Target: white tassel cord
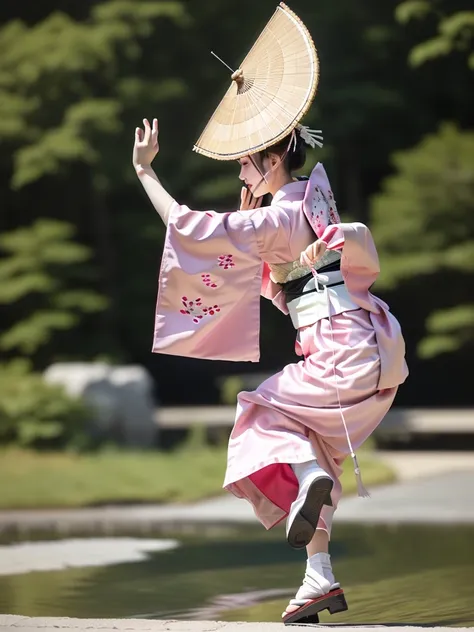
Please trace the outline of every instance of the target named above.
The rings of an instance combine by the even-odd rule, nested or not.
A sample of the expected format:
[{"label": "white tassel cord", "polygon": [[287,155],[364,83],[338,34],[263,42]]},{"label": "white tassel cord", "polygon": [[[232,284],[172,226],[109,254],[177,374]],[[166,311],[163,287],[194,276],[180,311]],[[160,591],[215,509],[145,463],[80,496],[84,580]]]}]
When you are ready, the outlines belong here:
[{"label": "white tassel cord", "polygon": [[312,262],[310,262],[311,270],[315,280],[317,291],[321,292],[319,282],[323,285],[323,290],[326,295],[328,310],[328,317],[330,328],[332,344],[333,360],[333,373],[335,381],[335,385],[339,410],[346,436],[348,446],[353,463],[357,486],[358,496],[364,498],[370,497],[370,494],[363,484],[361,472],[356,455],[354,451],[348,430],[341,403],[336,370],[336,366],[335,345],[331,314],[331,306],[329,294],[327,286],[328,278],[323,275],[319,275],[313,267]]}]

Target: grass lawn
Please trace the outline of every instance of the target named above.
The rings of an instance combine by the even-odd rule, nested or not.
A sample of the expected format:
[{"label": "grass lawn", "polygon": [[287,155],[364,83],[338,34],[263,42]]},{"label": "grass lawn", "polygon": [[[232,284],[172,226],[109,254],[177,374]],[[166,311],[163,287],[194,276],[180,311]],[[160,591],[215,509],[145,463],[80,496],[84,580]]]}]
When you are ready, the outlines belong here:
[{"label": "grass lawn", "polygon": [[[53,453],[41,453],[19,449],[4,449],[0,451],[0,508],[47,508],[88,506],[109,503],[172,503],[193,501],[217,495],[221,490],[226,460],[226,447],[213,448],[188,446],[171,453],[156,452],[105,451],[91,454]],[[369,486],[394,481],[394,474],[386,465],[379,462],[369,451],[360,456],[365,485]],[[354,493],[355,482],[350,458],[343,476],[344,493]]]}]

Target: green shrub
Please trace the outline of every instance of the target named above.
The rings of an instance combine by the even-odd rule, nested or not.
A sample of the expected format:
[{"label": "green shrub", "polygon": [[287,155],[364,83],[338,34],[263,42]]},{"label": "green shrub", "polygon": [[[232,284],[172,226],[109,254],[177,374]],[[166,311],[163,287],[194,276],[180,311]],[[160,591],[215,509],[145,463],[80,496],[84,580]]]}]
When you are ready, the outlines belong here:
[{"label": "green shrub", "polygon": [[474,278],[474,132],[458,129],[453,123],[444,123],[437,132],[424,137],[417,146],[394,155],[395,172],[385,180],[382,191],[372,199],[372,229],[380,256],[382,272],[376,288],[397,289],[398,301],[410,301],[421,288],[443,287],[449,278],[449,292],[431,292],[417,303],[417,310],[425,313],[425,336],[418,344],[418,357],[427,359],[443,353],[452,353],[474,346],[474,303],[471,290]]},{"label": "green shrub", "polygon": [[71,397],[59,386],[47,384],[39,373],[32,372],[29,363],[24,360],[15,360],[5,364],[0,364],[0,444],[15,444],[23,447],[74,448],[84,448],[87,444],[86,423],[88,415],[88,409],[82,401]]}]

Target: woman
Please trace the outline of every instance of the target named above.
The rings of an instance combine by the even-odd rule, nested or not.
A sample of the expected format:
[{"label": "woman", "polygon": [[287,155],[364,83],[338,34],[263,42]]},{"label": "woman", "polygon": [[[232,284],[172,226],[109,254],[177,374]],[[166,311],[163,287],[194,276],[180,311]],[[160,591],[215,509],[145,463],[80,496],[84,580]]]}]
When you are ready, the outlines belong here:
[{"label": "woman", "polygon": [[[198,212],[177,203],[162,186],[150,165],[158,152],[158,121],[137,128],[132,160],[140,181],[167,228],[161,268],[153,351],[212,359],[258,361],[259,293],[290,315],[296,330],[296,352],[303,358],[265,381],[256,391],[239,393],[236,420],[229,442],[228,463],[224,487],[237,496],[249,500],[262,524],[268,529],[287,517],[287,540],[293,548],[306,547],[308,556],[304,582],[282,616],[285,623],[308,621],[324,608],[336,612],[347,608],[341,588],[334,580],[328,549],[333,515],[341,494],[342,463],[349,454],[353,457],[360,495],[365,495],[354,451],[371,435],[391,406],[398,387],[407,377],[402,334],[387,305],[368,291],[379,273],[377,254],[368,228],[359,223],[341,224],[323,165],[317,164],[308,181],[295,181],[291,172],[304,166],[308,129],[298,125],[287,138],[264,151],[240,159],[240,179],[244,184],[241,210],[232,213]],[[258,208],[259,199],[268,194],[273,198],[269,206]]]}]

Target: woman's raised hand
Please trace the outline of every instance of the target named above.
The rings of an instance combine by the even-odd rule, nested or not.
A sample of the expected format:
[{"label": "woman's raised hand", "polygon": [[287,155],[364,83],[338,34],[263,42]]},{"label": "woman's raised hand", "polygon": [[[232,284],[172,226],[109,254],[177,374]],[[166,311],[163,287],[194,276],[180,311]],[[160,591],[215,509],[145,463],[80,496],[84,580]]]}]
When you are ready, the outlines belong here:
[{"label": "woman's raised hand", "polygon": [[143,119],[144,129],[137,127],[135,131],[135,140],[133,150],[133,157],[132,161],[135,168],[142,167],[149,167],[159,151],[158,136],[158,120],[154,118],[151,126],[147,119]]},{"label": "woman's raised hand", "polygon": [[247,187],[243,186],[241,190],[241,199],[240,210],[252,210],[261,207],[263,197],[254,197],[251,192]]},{"label": "woman's raised hand", "polygon": [[303,266],[311,266],[323,256],[327,249],[326,245],[322,240],[318,239],[318,240],[309,245],[300,255],[300,264]]}]

